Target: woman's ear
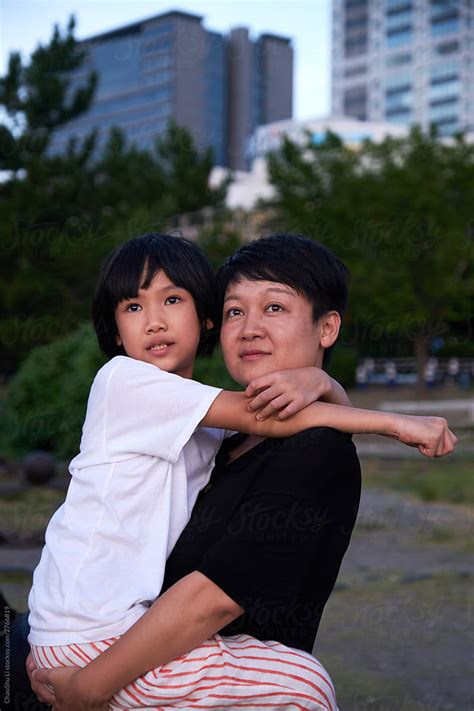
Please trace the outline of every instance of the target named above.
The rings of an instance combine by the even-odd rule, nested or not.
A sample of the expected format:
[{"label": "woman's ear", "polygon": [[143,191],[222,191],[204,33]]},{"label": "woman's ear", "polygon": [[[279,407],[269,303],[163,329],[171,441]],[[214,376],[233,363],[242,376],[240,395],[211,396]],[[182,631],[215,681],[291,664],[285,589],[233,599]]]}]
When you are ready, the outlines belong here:
[{"label": "woman's ear", "polygon": [[214,326],[214,322],[210,319],[206,319],[205,324],[205,329],[208,330],[212,329]]},{"label": "woman's ear", "polygon": [[116,342],[116,345],[120,347],[121,345],[122,347],[122,341],[119,335],[117,334],[115,338]]},{"label": "woman's ear", "polygon": [[320,343],[322,348],[328,348],[332,346],[338,337],[341,325],[341,317],[337,311],[330,311],[321,318],[321,328]]}]

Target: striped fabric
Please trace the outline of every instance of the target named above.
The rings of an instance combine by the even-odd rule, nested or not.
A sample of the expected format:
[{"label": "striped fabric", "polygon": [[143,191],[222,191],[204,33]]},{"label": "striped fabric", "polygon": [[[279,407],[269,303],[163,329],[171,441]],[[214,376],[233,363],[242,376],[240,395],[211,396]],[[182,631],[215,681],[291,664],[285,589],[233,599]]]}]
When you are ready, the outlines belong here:
[{"label": "striped fabric", "polygon": [[[217,634],[203,644],[177,659],[142,676],[115,695],[110,702],[109,709],[149,709],[165,711],[169,709],[241,709],[302,711],[310,709],[314,711],[337,711],[334,687],[324,667],[308,653],[287,647],[275,641],[261,641],[247,635],[223,637]],[[99,642],[51,647],[32,647],[32,654],[38,668],[53,668],[61,666],[84,666],[114,643],[118,637]]]}]

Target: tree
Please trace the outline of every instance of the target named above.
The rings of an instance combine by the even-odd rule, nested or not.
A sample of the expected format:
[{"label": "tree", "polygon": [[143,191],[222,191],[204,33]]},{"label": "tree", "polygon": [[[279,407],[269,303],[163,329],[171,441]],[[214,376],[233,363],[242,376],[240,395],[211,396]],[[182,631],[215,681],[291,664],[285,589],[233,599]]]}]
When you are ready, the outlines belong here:
[{"label": "tree", "polygon": [[79,46],[74,37],[75,19],[71,16],[64,36],[56,24],[52,38],[47,46],[39,45],[32,55],[28,64],[24,65],[19,52],[10,53],[7,73],[0,81],[0,102],[9,118],[8,125],[3,125],[0,130],[0,169],[16,171],[27,166],[29,162],[34,156],[43,155],[48,147],[51,135],[54,130],[87,110],[93,98],[97,82],[97,75],[92,71],[84,83],[74,88],[71,85],[70,72],[78,68],[85,58],[85,52]]},{"label": "tree", "polygon": [[158,138],[153,151],[146,151],[129,144],[120,128],[112,129],[105,142],[98,142],[98,129],[81,140],[72,137],[62,154],[48,149],[51,135],[55,129],[87,109],[93,96],[96,78],[93,73],[79,89],[71,84],[68,73],[78,67],[85,56],[73,37],[74,19],[63,36],[56,26],[50,44],[38,47],[25,65],[18,54],[12,54],[7,75],[0,80],[0,98],[9,118],[0,135],[0,169],[9,169],[9,179],[0,183],[0,299],[2,306],[0,317],[0,371],[13,371],[34,346],[48,343],[69,333],[88,317],[93,288],[99,265],[111,249],[135,234],[163,230],[174,215],[223,205],[227,184],[214,189],[208,185],[213,158],[210,151],[198,152],[188,131],[173,124]]},{"label": "tree", "polygon": [[447,333],[451,323],[468,322],[474,301],[474,229],[472,207],[474,203],[474,146],[460,136],[444,142],[433,133],[424,133],[415,127],[407,138],[387,138],[379,144],[367,140],[356,152],[344,146],[338,137],[329,134],[323,144],[315,145],[310,137],[302,148],[286,139],[281,151],[269,157],[269,174],[276,191],[272,206],[278,217],[294,230],[302,231],[324,242],[347,262],[352,272],[352,325],[363,329],[366,342],[373,336],[395,335],[412,343],[421,380],[432,337]]}]

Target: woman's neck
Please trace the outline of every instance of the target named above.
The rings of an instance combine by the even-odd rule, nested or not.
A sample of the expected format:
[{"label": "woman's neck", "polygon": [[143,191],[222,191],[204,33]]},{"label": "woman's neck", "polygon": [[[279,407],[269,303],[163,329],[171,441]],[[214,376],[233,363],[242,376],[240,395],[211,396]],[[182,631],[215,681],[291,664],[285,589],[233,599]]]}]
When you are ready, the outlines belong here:
[{"label": "woman's neck", "polygon": [[263,441],[266,438],[255,435],[249,435],[240,445],[235,448],[229,453],[228,464],[231,463]]}]

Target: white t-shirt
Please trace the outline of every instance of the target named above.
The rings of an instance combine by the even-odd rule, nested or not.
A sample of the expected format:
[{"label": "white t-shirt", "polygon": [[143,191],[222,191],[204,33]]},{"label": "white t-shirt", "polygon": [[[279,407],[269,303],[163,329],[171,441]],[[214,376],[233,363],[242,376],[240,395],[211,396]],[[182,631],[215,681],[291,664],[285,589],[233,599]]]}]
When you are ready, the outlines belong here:
[{"label": "white t-shirt", "polygon": [[54,514],[48,526],[40,562],[34,573],[29,600],[30,643],[42,646],[97,641],[122,634],[140,617],[159,595],[162,584],[166,559],[188,521],[198,494],[208,481],[224,432],[216,429],[196,428],[221,390],[159,370],[157,366],[118,355],[100,369],[91,387],[79,453],[70,463],[71,481],[65,502]]}]

